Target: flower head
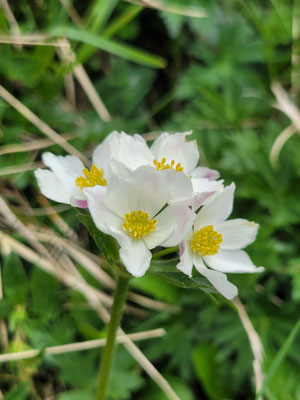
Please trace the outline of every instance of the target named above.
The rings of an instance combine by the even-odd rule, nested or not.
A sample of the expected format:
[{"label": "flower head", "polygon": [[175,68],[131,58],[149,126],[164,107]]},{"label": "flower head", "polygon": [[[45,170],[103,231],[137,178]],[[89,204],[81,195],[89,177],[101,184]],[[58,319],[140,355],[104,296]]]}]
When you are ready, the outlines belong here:
[{"label": "flower head", "polygon": [[149,148],[145,140],[138,134],[131,136],[121,131],[118,137],[116,135],[116,144],[112,158],[112,169],[115,175],[128,176],[139,167],[144,165],[148,165],[160,172],[164,178],[169,191],[169,203],[180,201],[186,201],[196,209],[213,193],[223,188],[223,181],[214,181],[219,178],[219,172],[203,167],[196,167],[199,160],[199,153],[196,141],[188,141],[186,137],[193,132],[183,132],[172,134],[166,132],[160,135]]},{"label": "flower head", "polygon": [[87,207],[86,197],[83,192],[84,187],[92,187],[97,185],[106,186],[111,177],[110,159],[112,150],[116,137],[117,132],[112,132],[95,150],[92,159],[92,165],[90,169],[86,168],[80,159],[74,156],[57,156],[49,152],[43,153],[42,158],[43,163],[51,170],[39,169],[34,172],[37,179],[40,189],[43,195],[55,201],[72,205],[78,207],[83,208]]},{"label": "flower head", "polygon": [[87,198],[89,210],[96,225],[101,231],[116,238],[120,246],[120,257],[128,271],[135,276],[142,276],[149,267],[152,255],[150,250],[157,246],[170,247],[180,243],[191,228],[195,215],[185,203],[181,202],[167,206],[169,193],[161,175],[151,167],[143,166],[134,171],[129,177],[114,177],[108,184],[106,190],[101,186],[97,186],[83,189]]},{"label": "flower head", "polygon": [[258,224],[242,219],[227,220],[232,211],[233,203],[233,197],[235,186],[232,184],[222,191],[211,197],[210,201],[201,208],[194,222],[193,227],[181,245],[181,252],[180,261],[177,268],[187,275],[192,277],[192,269],[194,265],[200,274],[206,277],[221,294],[230,300],[237,295],[237,288],[227,280],[225,273],[253,273],[263,271],[263,267],[256,267],[252,262],[246,252],[242,250],[244,248],[255,240],[258,228]]}]

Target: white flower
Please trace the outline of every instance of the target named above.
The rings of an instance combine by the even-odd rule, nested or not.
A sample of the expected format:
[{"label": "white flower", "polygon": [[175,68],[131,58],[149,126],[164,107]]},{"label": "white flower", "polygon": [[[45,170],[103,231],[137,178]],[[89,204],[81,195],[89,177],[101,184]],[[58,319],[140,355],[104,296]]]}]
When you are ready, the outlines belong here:
[{"label": "white flower", "polygon": [[158,170],[164,177],[170,192],[169,203],[191,199],[190,203],[195,209],[200,206],[202,199],[223,188],[223,181],[214,181],[219,178],[219,172],[203,167],[197,167],[199,159],[199,153],[196,141],[187,141],[185,138],[193,132],[186,132],[171,134],[166,132],[160,135],[149,148],[146,142],[141,136],[136,134],[132,136],[122,132],[119,135],[119,142],[112,155],[112,169],[116,175],[128,176],[134,170],[143,165],[149,165]]},{"label": "white flower", "polygon": [[92,159],[92,165],[90,169],[86,168],[79,158],[71,155],[65,156],[57,156],[49,152],[43,153],[42,158],[43,163],[51,170],[39,169],[34,172],[37,179],[39,187],[43,195],[55,201],[68,204],[82,208],[87,208],[87,203],[86,198],[83,192],[83,187],[92,187],[96,185],[106,186],[111,177],[110,156],[112,149],[116,144],[117,132],[113,132],[99,145],[95,149]]},{"label": "white flower", "polygon": [[173,204],[166,207],[168,200],[169,192],[161,175],[150,166],[142,166],[136,170],[128,177],[113,177],[106,190],[100,186],[83,189],[88,201],[88,207],[95,223],[99,230],[116,238],[120,246],[120,258],[127,269],[133,276],[142,276],[149,267],[152,255],[149,249],[153,249],[157,246],[169,247],[179,244],[191,228],[195,215],[184,203]]},{"label": "white flower", "polygon": [[225,273],[252,273],[264,271],[263,267],[257,267],[254,265],[245,251],[241,250],[254,241],[257,233],[258,227],[256,223],[241,219],[226,220],[232,211],[235,185],[231,184],[221,192],[213,195],[208,203],[201,208],[194,222],[194,226],[181,245],[181,253],[180,262],[176,267],[191,278],[193,265],[195,266],[199,273],[206,277],[219,292],[228,299],[234,298],[237,294],[237,288],[227,280]]}]

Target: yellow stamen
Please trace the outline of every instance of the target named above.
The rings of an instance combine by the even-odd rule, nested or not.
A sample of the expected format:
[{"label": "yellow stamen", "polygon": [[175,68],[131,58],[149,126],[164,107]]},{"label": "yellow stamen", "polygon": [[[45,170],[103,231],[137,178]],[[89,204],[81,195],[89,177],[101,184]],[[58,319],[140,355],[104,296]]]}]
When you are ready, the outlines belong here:
[{"label": "yellow stamen", "polygon": [[104,176],[104,170],[102,169],[98,169],[97,165],[92,165],[92,166],[89,171],[87,168],[83,169],[83,174],[86,176],[84,177],[81,176],[76,178],[75,183],[75,184],[81,188],[81,190],[85,187],[93,187],[97,185],[103,186],[107,186],[107,182]]},{"label": "yellow stamen", "polygon": [[172,169],[175,171],[183,171],[183,166],[182,168],[181,163],[177,163],[175,166],[175,162],[173,159],[170,164],[166,164],[166,159],[164,156],[160,162],[155,159],[153,161],[154,166],[155,166],[158,171],[168,169]]},{"label": "yellow stamen", "polygon": [[134,239],[141,239],[142,236],[145,236],[155,230],[155,226],[157,221],[153,218],[154,219],[149,220],[150,218],[149,214],[141,210],[137,210],[127,214],[126,213],[124,217],[125,221],[123,225],[123,230],[128,232]]},{"label": "yellow stamen", "polygon": [[213,255],[217,253],[223,240],[221,234],[215,231],[213,225],[209,225],[195,232],[191,240],[190,244],[192,251],[196,252],[199,256]]}]

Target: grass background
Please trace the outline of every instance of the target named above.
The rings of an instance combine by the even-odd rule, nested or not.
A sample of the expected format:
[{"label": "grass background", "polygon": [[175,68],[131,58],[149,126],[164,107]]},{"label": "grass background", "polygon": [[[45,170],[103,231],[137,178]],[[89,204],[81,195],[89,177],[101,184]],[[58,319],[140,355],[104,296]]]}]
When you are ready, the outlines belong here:
[{"label": "grass background", "polygon": [[[272,400],[300,400],[299,368],[300,364],[298,327],[300,292],[300,201],[299,81],[299,62],[300,2],[274,0],[245,2],[236,0],[218,1],[143,1],[90,0],[86,2],[61,0],[10,1],[0,0],[0,190],[2,199],[0,206],[1,268],[0,333],[2,353],[50,346],[104,337],[106,326],[91,303],[96,288],[104,296],[104,307],[109,308],[112,292],[112,283],[87,267],[96,262],[97,249],[70,207],[49,202],[40,195],[32,171],[40,165],[41,153],[46,150],[65,155],[66,150],[56,143],[61,136],[86,156],[112,130],[143,133],[149,142],[163,131],[175,132],[192,130],[201,150],[201,164],[219,170],[227,185],[234,181],[237,185],[233,216],[256,221],[260,226],[258,238],[248,251],[256,265],[264,265],[266,272],[258,275],[231,275],[229,279],[238,286],[241,300],[264,347],[262,369],[266,377],[263,397]],[[255,399],[255,384],[250,343],[236,310],[218,296],[214,302],[202,291],[176,287],[151,273],[132,281],[129,301],[122,325],[127,333],[163,327],[167,332],[164,337],[140,342],[138,346],[172,386],[182,400],[203,399]],[[99,355],[98,349],[46,357],[42,351],[36,358],[0,364],[0,385],[2,398],[13,400],[32,399],[91,400],[96,386]],[[123,347],[118,346],[109,393],[109,400],[164,400],[166,395]],[[41,119],[32,123],[27,110],[21,114],[17,99]],[[84,282],[87,286],[78,288],[78,282]],[[79,257],[78,249],[88,260]],[[53,129],[44,128],[40,120]]]}]

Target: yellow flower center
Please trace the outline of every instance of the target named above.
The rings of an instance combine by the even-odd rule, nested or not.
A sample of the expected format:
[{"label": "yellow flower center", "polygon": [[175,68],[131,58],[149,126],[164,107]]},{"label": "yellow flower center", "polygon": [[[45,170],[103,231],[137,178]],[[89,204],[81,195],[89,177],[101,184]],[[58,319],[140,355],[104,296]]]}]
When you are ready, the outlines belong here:
[{"label": "yellow flower center", "polygon": [[89,171],[87,168],[83,169],[83,174],[86,176],[84,177],[81,176],[76,178],[75,183],[75,184],[81,188],[81,190],[85,187],[93,187],[97,185],[103,186],[107,186],[107,182],[104,176],[104,170],[102,169],[98,169],[97,165],[92,165],[91,169]]},{"label": "yellow flower center", "polygon": [[213,225],[209,225],[195,232],[191,240],[190,244],[192,251],[196,252],[199,256],[213,255],[217,253],[223,240],[221,234],[215,231]]},{"label": "yellow flower center", "polygon": [[137,210],[127,214],[126,213],[124,217],[125,221],[123,225],[123,230],[128,232],[134,239],[141,239],[142,236],[145,236],[155,230],[155,226],[157,221],[153,218],[151,220],[149,214],[141,210]]},{"label": "yellow flower center", "polygon": [[154,166],[155,166],[158,171],[167,169],[171,169],[175,171],[183,171],[183,166],[182,168],[181,163],[177,163],[175,166],[175,162],[173,159],[170,164],[166,163],[166,159],[164,156],[160,162],[155,159],[153,161]]}]

